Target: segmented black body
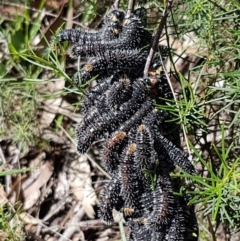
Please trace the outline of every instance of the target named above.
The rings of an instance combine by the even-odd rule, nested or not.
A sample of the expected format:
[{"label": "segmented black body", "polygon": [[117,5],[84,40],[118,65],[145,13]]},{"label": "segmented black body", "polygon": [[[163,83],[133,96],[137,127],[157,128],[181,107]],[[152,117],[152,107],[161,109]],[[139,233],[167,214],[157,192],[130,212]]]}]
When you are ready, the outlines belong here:
[{"label": "segmented black body", "polygon": [[121,10],[113,10],[105,17],[102,30],[98,31],[94,31],[75,29],[68,29],[62,30],[58,33],[57,38],[59,42],[68,41],[69,41],[73,43],[79,43],[83,44],[96,42],[104,40],[105,41],[110,41],[114,39],[118,38],[120,31],[121,33],[122,26],[122,22],[124,18],[125,14],[125,12]]},{"label": "segmented black body", "polygon": [[133,217],[138,217],[142,214],[141,211],[141,204],[139,199],[140,195],[139,181],[139,177],[137,173],[135,164],[134,163],[134,159],[136,148],[136,144],[131,144],[126,147],[120,159],[120,175],[122,179],[122,189],[121,193],[124,199],[125,205],[126,206],[133,209],[134,211]]},{"label": "segmented black body", "polygon": [[89,88],[83,103],[83,109],[84,115],[82,121],[76,126],[77,149],[80,154],[85,153],[90,146],[101,138],[106,138],[102,144],[101,161],[102,166],[112,177],[100,198],[99,216],[107,225],[113,222],[113,208],[121,212],[130,230],[129,240],[140,241],[144,240],[159,241],[197,241],[198,233],[198,227],[193,205],[188,207],[189,196],[177,197],[173,193],[179,191],[179,187],[175,185],[170,175],[176,165],[191,174],[195,173],[194,167],[180,147],[180,125],[172,121],[173,117],[168,111],[156,110],[155,105],[165,105],[170,101],[174,100],[166,75],[162,70],[162,66],[169,53],[170,49],[164,46],[159,46],[159,51],[154,57],[149,69],[147,78],[143,78],[143,70],[153,40],[152,33],[145,29],[147,12],[144,7],[140,7],[127,16],[125,12],[120,9],[116,9],[107,14],[103,22],[103,26],[99,31],[67,30],[60,31],[57,37],[59,42],[66,41],[72,42],[71,56],[75,58],[82,57],[88,57],[87,62],[80,71],[76,73],[73,79],[77,85],[96,85]]},{"label": "segmented black body", "polygon": [[157,232],[161,231],[164,227],[165,229],[170,225],[173,215],[175,215],[175,199],[173,193],[173,188],[171,179],[168,173],[163,173],[165,172],[161,170],[156,183],[156,188],[153,193],[153,210],[151,214],[147,217],[144,219],[144,223],[150,228]]},{"label": "segmented black body", "polygon": [[188,158],[188,155],[181,150],[177,147],[170,141],[165,137],[158,132],[157,134],[155,131],[155,138],[160,142],[167,152],[168,155],[173,164],[178,166],[184,170],[186,172],[190,174],[195,174],[195,170],[192,164]]},{"label": "segmented black body", "polygon": [[[103,53],[109,50],[126,50],[139,49],[143,48],[149,49],[152,42],[152,35],[149,31],[144,28],[146,15],[146,9],[140,8],[135,10],[131,15],[125,18],[125,13],[120,10],[114,10],[108,14],[104,20],[103,29],[99,35],[99,38],[96,38],[95,33],[90,35],[90,33],[88,39],[83,32],[81,37],[81,31],[76,32],[70,39],[74,39],[73,43],[77,43],[71,47],[71,57],[76,58],[80,56],[96,56],[100,53]],[[59,37],[60,41],[61,39],[68,40],[67,38],[68,32],[64,33],[62,31]]]},{"label": "segmented black body", "polygon": [[140,165],[141,169],[152,169],[155,162],[155,157],[154,142],[152,136],[148,127],[144,125],[140,125],[137,130],[136,138],[136,142],[137,146],[135,160],[136,165]]},{"label": "segmented black body", "polygon": [[130,80],[128,79],[121,79],[117,82],[113,83],[113,84],[109,90],[108,94],[107,95],[107,102],[109,107],[112,108],[119,109],[119,106],[125,102],[126,102],[131,98],[133,90],[133,87]]},{"label": "segmented black body", "polygon": [[103,193],[100,198],[100,203],[99,216],[104,223],[108,224],[108,225],[112,223],[113,219],[113,215],[112,213],[114,207],[116,210],[120,210],[123,207],[124,203],[124,202],[121,196],[119,195],[121,190],[121,179],[118,175],[114,175],[105,188],[104,192]]},{"label": "segmented black body", "polygon": [[[78,74],[74,75],[74,82],[77,84],[84,84],[88,81],[97,76],[100,77],[104,75],[116,74],[125,74],[130,77],[135,77],[142,73],[143,68],[145,64],[145,60],[148,54],[148,51],[134,50],[110,50],[105,52],[101,55],[99,55],[92,59],[85,65],[83,70]],[[81,75],[79,80],[78,75]]]},{"label": "segmented black body", "polygon": [[153,108],[153,103],[155,103],[151,100],[147,99],[146,102],[144,102],[136,113],[129,119],[119,127],[119,130],[123,131],[128,132],[133,128],[140,124],[142,120]]},{"label": "segmented black body", "polygon": [[121,151],[120,146],[126,136],[126,133],[124,132],[116,132],[103,144],[102,155],[102,163],[104,167],[109,173],[113,175],[116,173],[118,165],[119,165],[120,149]]},{"label": "segmented black body", "polygon": [[57,36],[57,38],[59,42],[68,41],[74,43],[84,42],[83,43],[90,41],[92,42],[101,41],[101,38],[98,31],[85,31],[78,29],[63,29],[65,30],[60,30],[60,31]]},{"label": "segmented black body", "polygon": [[171,222],[171,224],[164,240],[169,241],[185,241],[186,239],[186,229],[184,213],[183,207],[178,203],[180,202],[176,202],[176,209],[175,214]]},{"label": "segmented black body", "polygon": [[112,76],[105,78],[100,82],[96,85],[90,88],[86,95],[86,96],[83,103],[83,110],[85,114],[86,114],[88,110],[96,104],[96,102],[102,101],[101,100],[101,98],[104,94],[110,87],[112,82],[114,82],[114,77]]},{"label": "segmented black body", "polygon": [[130,16],[124,19],[122,31],[118,46],[125,46],[122,48],[130,49],[139,48],[143,48],[150,49],[152,41],[152,34],[144,28],[140,19],[134,15],[130,15]]},{"label": "segmented black body", "polygon": [[109,13],[107,15],[103,23],[103,29],[101,33],[101,37],[102,39],[105,43],[116,39],[117,38],[118,38],[121,33],[122,29],[122,23],[125,16],[125,11],[124,11],[120,9],[117,9],[113,10]]}]

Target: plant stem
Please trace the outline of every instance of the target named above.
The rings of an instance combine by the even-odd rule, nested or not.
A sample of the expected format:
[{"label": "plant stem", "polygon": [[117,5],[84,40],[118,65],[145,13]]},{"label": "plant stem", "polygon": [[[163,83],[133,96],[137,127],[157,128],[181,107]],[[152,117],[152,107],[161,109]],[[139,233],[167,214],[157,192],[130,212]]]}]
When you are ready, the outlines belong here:
[{"label": "plant stem", "polygon": [[173,0],[168,0],[165,8],[163,12],[163,15],[161,20],[156,34],[153,41],[152,46],[150,50],[150,52],[147,58],[146,64],[144,70],[144,77],[147,77],[148,75],[149,65],[150,67],[151,62],[155,52],[157,51],[157,49],[160,37],[163,31],[164,27],[165,26],[168,15],[170,13]]},{"label": "plant stem", "polygon": [[127,16],[129,16],[133,10],[135,5],[135,0],[129,0],[127,14]]}]

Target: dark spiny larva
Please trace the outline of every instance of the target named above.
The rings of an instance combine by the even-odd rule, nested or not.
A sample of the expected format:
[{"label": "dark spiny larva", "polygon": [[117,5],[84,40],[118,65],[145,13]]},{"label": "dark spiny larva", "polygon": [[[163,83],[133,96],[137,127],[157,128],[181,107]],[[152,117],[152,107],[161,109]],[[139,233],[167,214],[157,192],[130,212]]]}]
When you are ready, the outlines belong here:
[{"label": "dark spiny larva", "polygon": [[110,174],[114,174],[117,170],[117,166],[119,163],[119,159],[118,161],[119,155],[118,156],[119,151],[118,148],[121,143],[126,136],[126,133],[124,132],[117,132],[113,134],[111,138],[110,138],[104,143],[102,153],[102,163],[104,167]]},{"label": "dark spiny larva", "polygon": [[[150,46],[152,39],[151,33],[143,28],[144,23],[143,23],[146,16],[146,9],[142,8],[139,8],[132,14],[127,18],[123,19],[125,16],[125,12],[118,10],[114,10],[108,14],[104,21],[104,26],[102,31],[101,36],[102,41],[93,41],[90,38],[89,41],[83,41],[72,48],[72,54],[74,57],[83,56],[96,56],[97,53],[112,49],[121,49],[119,50],[141,48],[146,46]],[[122,30],[122,23],[124,19],[124,26]]]},{"label": "dark spiny larva", "polygon": [[130,49],[138,48],[142,48],[144,47],[148,49],[151,47],[152,39],[152,34],[144,28],[140,19],[133,15],[128,16],[130,17],[125,18],[123,22],[123,26],[121,36],[119,43],[120,46],[125,44],[125,48]]},{"label": "dark spiny larva", "polygon": [[60,31],[57,36],[59,42],[68,41],[72,42],[73,43],[83,42],[90,41],[92,42],[101,41],[101,37],[99,35],[98,31],[83,31],[79,29],[66,29]]},{"label": "dark spiny larva", "polygon": [[140,210],[141,212],[141,207],[139,199],[139,193],[140,191],[138,186],[139,186],[138,176],[136,170],[136,168],[134,164],[134,159],[136,147],[136,144],[130,144],[124,151],[121,157],[120,162],[120,175],[122,179],[122,192],[121,192],[125,202],[125,206],[126,206],[135,210],[134,211],[133,217],[137,216],[138,217]]},{"label": "dark spiny larva", "polygon": [[136,138],[136,142],[137,146],[135,160],[136,165],[139,165],[141,169],[152,169],[153,165],[153,164],[155,161],[155,155],[154,146],[154,142],[149,129],[147,126],[142,124],[138,128]]},{"label": "dark spiny larva", "polygon": [[77,151],[81,154],[85,153],[90,146],[101,134],[100,130],[98,129],[93,125],[92,124],[87,127],[87,129],[84,125],[80,125],[81,123],[76,126],[76,133],[75,135],[77,139]]},{"label": "dark spiny larva", "polygon": [[163,74],[157,76],[144,79],[148,86],[149,94],[151,96],[157,100],[157,104],[165,104],[166,101],[165,100],[161,100],[160,98],[169,99],[173,100],[173,95],[168,83],[168,82],[164,73],[161,73]]},{"label": "dark spiny larva", "polygon": [[86,98],[84,99],[83,106],[83,110],[85,114],[91,107],[95,105],[96,101],[98,101],[104,93],[108,90],[111,85],[111,82],[114,81],[114,77],[112,76],[110,76],[110,77],[102,79],[103,80],[96,85],[90,88],[90,89],[87,94]]},{"label": "dark spiny larva", "polygon": [[185,222],[184,211],[181,205],[177,202],[175,214],[173,218],[168,232],[166,236],[166,241],[186,241],[185,237],[186,235],[186,229]]},{"label": "dark spiny larva", "polygon": [[117,82],[114,82],[109,91],[107,95],[107,102],[109,107],[112,108],[118,109],[120,105],[129,100],[131,97],[133,89],[131,83],[129,79],[121,79]]},{"label": "dark spiny larva", "polygon": [[125,11],[118,9],[114,9],[116,10],[113,10],[109,13],[107,15],[104,20],[103,25],[103,29],[101,35],[102,39],[106,42],[111,41],[119,37],[120,34],[122,29],[122,23],[125,16]]},{"label": "dark spiny larva", "polygon": [[126,132],[131,131],[129,130],[136,126],[140,124],[141,123],[143,118],[153,109],[153,101],[149,99],[147,99],[146,102],[144,102],[136,113],[128,120],[123,124],[120,126],[119,130]]},{"label": "dark spiny larva", "polygon": [[161,170],[161,175],[160,172],[157,180],[155,192],[153,192],[154,199],[153,204],[153,210],[151,214],[146,218],[144,219],[144,223],[150,228],[156,231],[160,231],[163,227],[167,227],[171,221],[172,216],[174,215],[175,209],[174,204],[175,206],[175,199],[173,195],[173,189],[171,179],[168,173],[164,173],[165,169],[164,167],[164,170]]},{"label": "dark spiny larva", "polygon": [[[111,51],[107,51],[103,54],[91,59],[84,67],[80,74],[75,74],[74,79],[75,84],[84,84],[88,81],[92,79],[93,77],[98,76],[107,75],[116,73],[121,74],[125,74],[131,77],[137,76],[142,73],[143,68],[145,63],[145,60],[148,54],[148,51],[132,50],[115,50]],[[78,78],[80,75],[80,81]]]},{"label": "dark spiny larva", "polygon": [[195,170],[192,164],[188,158],[188,155],[181,150],[177,147],[170,141],[165,137],[158,132],[157,134],[155,131],[155,135],[156,139],[158,139],[167,152],[170,159],[173,163],[173,164],[178,166],[184,170],[186,172],[190,174],[194,174],[195,172]]},{"label": "dark spiny larva", "polygon": [[125,15],[125,12],[121,10],[114,10],[107,14],[107,15],[104,21],[104,26],[102,30],[103,31],[89,31],[77,29],[69,29],[61,30],[57,36],[59,42],[68,41],[72,42],[73,43],[81,43],[85,44],[86,42],[91,43],[101,41],[103,40],[108,41],[117,38],[120,32],[121,32],[122,24],[123,19]]},{"label": "dark spiny larva", "polygon": [[78,152],[82,154],[87,151],[91,144],[105,132],[107,132],[111,130],[115,130],[119,125],[119,121],[117,118],[117,114],[118,113],[113,110],[107,113],[103,113],[102,115],[95,119],[95,121],[90,124],[86,127],[83,123],[78,124],[76,128],[77,148]]},{"label": "dark spiny larva", "polygon": [[[94,42],[90,40],[90,41],[81,42],[81,41],[73,45],[70,50],[70,57],[73,58],[83,57],[87,56],[89,57],[98,56],[100,52],[102,54],[107,51],[120,50],[127,50],[140,49],[144,47],[144,49],[149,49],[151,41],[151,36],[148,36],[151,34],[145,35],[149,32],[145,32],[144,29],[137,30],[133,32],[133,30],[127,29],[122,33],[126,33],[124,37],[120,36],[118,40],[108,42],[102,41],[98,41]],[[144,42],[141,37],[136,36],[141,34],[144,35],[146,39]]]},{"label": "dark spiny larva", "polygon": [[101,196],[100,201],[100,205],[99,216],[103,222],[104,222],[109,225],[113,220],[113,216],[112,211],[114,207],[116,210],[120,210],[122,208],[123,204],[124,203],[122,198],[119,194],[121,189],[121,183],[120,178],[118,175],[114,175],[113,178],[108,184],[105,188],[104,192]]}]

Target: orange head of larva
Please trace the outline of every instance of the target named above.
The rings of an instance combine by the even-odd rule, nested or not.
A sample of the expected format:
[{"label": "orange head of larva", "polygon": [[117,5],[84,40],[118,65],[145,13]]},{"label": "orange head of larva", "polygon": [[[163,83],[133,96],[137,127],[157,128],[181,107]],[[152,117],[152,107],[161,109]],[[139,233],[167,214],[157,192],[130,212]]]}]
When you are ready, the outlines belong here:
[{"label": "orange head of larva", "polygon": [[139,126],[138,131],[145,131],[146,130],[146,126],[143,124]]},{"label": "orange head of larva", "polygon": [[134,213],[134,209],[130,208],[123,208],[123,210],[122,210],[124,214],[128,215],[132,215]]},{"label": "orange head of larva", "polygon": [[127,19],[123,22],[123,26],[128,26],[130,22],[130,21],[131,20]]},{"label": "orange head of larva", "polygon": [[136,148],[136,144],[132,144],[128,146],[128,154],[130,154],[130,155],[135,152]]},{"label": "orange head of larva", "polygon": [[85,71],[89,72],[93,70],[93,65],[91,64],[86,64],[84,67]]},{"label": "orange head of larva", "polygon": [[125,138],[126,134],[126,132],[121,132],[123,131],[119,132],[118,132],[116,136],[117,136],[118,140],[123,140]]},{"label": "orange head of larva", "polygon": [[115,35],[119,35],[120,32],[119,29],[113,29],[113,34]]},{"label": "orange head of larva", "polygon": [[118,17],[117,19],[116,15],[112,14],[110,17],[111,21],[116,22],[118,21]]},{"label": "orange head of larva", "polygon": [[155,86],[157,82],[157,78],[150,78],[151,85],[154,86]]}]

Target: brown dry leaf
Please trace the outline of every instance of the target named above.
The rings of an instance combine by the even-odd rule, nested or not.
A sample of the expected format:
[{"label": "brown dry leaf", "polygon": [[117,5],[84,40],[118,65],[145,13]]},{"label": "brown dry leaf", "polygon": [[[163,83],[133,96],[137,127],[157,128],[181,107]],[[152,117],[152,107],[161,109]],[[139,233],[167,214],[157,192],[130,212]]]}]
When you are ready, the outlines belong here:
[{"label": "brown dry leaf", "polygon": [[97,204],[97,197],[95,192],[92,186],[91,172],[90,168],[86,155],[80,155],[78,159],[72,162],[68,173],[70,182],[70,184],[72,191],[78,200],[81,201],[84,208],[84,210],[89,218],[94,218],[94,214],[95,214],[94,210],[92,206],[96,204]]},{"label": "brown dry leaf", "polygon": [[40,169],[40,173],[38,177],[28,188],[23,191],[23,197],[25,198],[24,203],[24,209],[28,209],[34,205],[38,199],[38,198],[40,195],[40,190],[39,190],[42,186],[46,184],[52,175],[53,171],[53,167],[50,161],[48,161],[44,163]]},{"label": "brown dry leaf", "polygon": [[24,211],[25,210],[27,210],[34,206],[35,204],[39,199],[41,195],[41,193],[39,189],[35,190],[30,194],[29,195],[27,198],[25,198],[23,206]]},{"label": "brown dry leaf", "polygon": [[29,167],[32,168],[40,167],[41,166],[43,161],[46,157],[46,153],[44,152],[43,152],[39,154],[33,159],[29,162]]},{"label": "brown dry leaf", "polygon": [[62,98],[60,97],[58,98],[46,100],[44,102],[44,111],[42,113],[40,121],[41,129],[49,127],[51,123],[52,123],[55,118],[62,101]]},{"label": "brown dry leaf", "polygon": [[98,202],[98,200],[95,191],[90,185],[86,185],[84,192],[84,197],[82,202],[82,206],[83,206],[87,216],[92,219],[93,219],[95,215],[95,210],[94,212],[93,206],[97,204]]},{"label": "brown dry leaf", "polygon": [[65,171],[63,171],[58,174],[58,181],[56,187],[54,191],[54,197],[55,199],[59,199],[68,195],[70,186],[69,187],[69,182],[67,178],[67,175]]}]

